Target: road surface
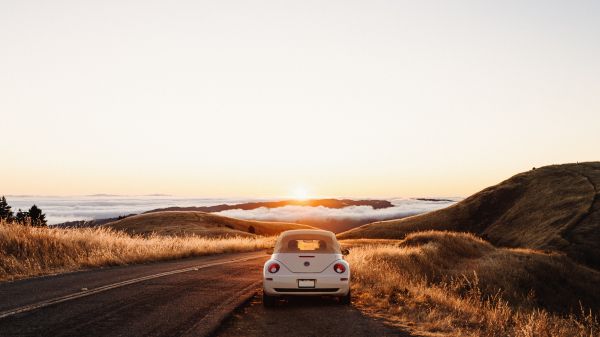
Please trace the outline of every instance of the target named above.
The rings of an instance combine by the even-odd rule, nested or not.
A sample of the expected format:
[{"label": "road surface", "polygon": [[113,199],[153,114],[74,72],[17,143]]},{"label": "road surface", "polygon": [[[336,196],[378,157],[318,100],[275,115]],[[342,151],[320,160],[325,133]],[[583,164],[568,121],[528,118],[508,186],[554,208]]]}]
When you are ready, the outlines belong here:
[{"label": "road surface", "polygon": [[274,308],[263,308],[260,294],[253,297],[249,305],[244,306],[235,311],[231,318],[225,322],[214,335],[220,337],[236,337],[240,336],[253,337],[274,337],[278,336],[293,337],[309,337],[313,336],[342,337],[377,336],[381,337],[390,336],[411,337],[409,333],[389,327],[379,321],[365,317],[359,310],[350,306],[340,305],[335,299],[319,298],[295,298],[284,301]]},{"label": "road surface", "polygon": [[[263,251],[250,253],[224,254],[158,263],[99,269],[4,283],[0,284],[0,336],[205,336],[210,335],[235,336],[275,336],[284,331],[286,336],[348,336],[352,335],[407,336],[363,315],[355,309],[325,300],[292,301],[265,312],[257,296],[248,301],[260,288],[261,266],[268,257]],[[237,311],[233,318],[223,321],[233,310],[246,302],[250,302]],[[334,320],[322,319],[328,315]]]}]

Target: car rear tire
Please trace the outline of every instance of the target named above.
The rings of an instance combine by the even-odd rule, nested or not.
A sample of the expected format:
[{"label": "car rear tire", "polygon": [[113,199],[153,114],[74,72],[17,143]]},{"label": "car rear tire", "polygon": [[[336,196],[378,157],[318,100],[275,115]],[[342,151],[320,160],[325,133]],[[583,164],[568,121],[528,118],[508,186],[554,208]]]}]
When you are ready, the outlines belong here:
[{"label": "car rear tire", "polygon": [[347,294],[347,295],[339,297],[339,302],[344,305],[350,305],[351,303],[351,291],[349,290]]},{"label": "car rear tire", "polygon": [[266,307],[272,307],[274,306],[276,302],[276,298],[274,296],[270,296],[263,291],[263,306]]}]

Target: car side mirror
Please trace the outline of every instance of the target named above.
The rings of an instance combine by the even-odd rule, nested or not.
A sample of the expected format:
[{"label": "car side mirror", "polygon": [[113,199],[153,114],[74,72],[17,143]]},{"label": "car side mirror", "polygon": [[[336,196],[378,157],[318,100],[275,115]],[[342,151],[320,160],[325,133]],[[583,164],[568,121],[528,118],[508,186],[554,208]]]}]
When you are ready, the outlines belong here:
[{"label": "car side mirror", "polygon": [[270,248],[266,250],[266,254],[268,255],[272,255],[274,251],[274,249],[272,248]]},{"label": "car side mirror", "polygon": [[343,249],[342,251],[342,255],[349,255],[350,252],[349,249]]}]

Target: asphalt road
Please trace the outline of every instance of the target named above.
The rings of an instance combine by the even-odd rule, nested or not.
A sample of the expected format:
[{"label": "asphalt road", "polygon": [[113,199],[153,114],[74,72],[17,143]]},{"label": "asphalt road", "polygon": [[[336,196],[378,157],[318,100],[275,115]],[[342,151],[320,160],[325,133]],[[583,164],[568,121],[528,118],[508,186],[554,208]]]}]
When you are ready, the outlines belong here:
[{"label": "asphalt road", "polygon": [[250,303],[236,310],[232,316],[226,321],[214,335],[218,337],[235,337],[239,336],[252,337],[274,337],[278,336],[293,337],[308,337],[325,336],[329,337],[390,336],[411,337],[409,333],[385,325],[380,321],[366,317],[354,307],[340,304],[334,299],[329,298],[301,297],[284,300],[273,308],[264,308],[260,294],[253,297]]},{"label": "asphalt road", "polygon": [[[261,288],[260,277],[263,263],[269,257],[263,252],[247,253],[218,255],[158,263],[108,268],[36,278],[0,284],[0,336],[204,336],[209,335],[234,336],[277,336],[282,334],[290,336],[408,336],[364,316],[356,309],[326,299],[315,299],[285,302],[272,309],[264,310],[258,296],[253,296]],[[240,304],[233,317],[224,321]]]}]

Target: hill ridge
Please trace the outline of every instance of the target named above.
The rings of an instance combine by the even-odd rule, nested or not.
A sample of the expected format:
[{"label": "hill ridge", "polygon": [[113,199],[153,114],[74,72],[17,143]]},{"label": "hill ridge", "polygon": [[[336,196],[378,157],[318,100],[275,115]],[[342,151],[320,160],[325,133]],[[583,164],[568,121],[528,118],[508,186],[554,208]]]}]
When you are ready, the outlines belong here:
[{"label": "hill ridge", "polygon": [[521,247],[562,252],[579,261],[600,269],[600,201],[598,190],[600,183],[600,161],[572,164],[552,165],[539,168],[517,174],[493,186],[488,187],[447,208],[398,220],[391,220],[371,223],[340,234],[339,238],[393,238],[400,239],[409,233],[424,230],[444,230],[470,232],[479,235],[498,246]]},{"label": "hill ridge", "polygon": [[285,230],[294,229],[310,229],[315,228],[310,226],[301,224],[280,222],[273,222],[237,219],[204,212],[192,211],[166,211],[162,212],[145,213],[131,216],[115,221],[107,223],[102,226],[124,231],[130,234],[143,235],[155,234],[175,236],[196,235],[214,237],[269,235],[276,235]]},{"label": "hill ridge", "polygon": [[251,210],[263,207],[270,208],[278,208],[288,206],[304,206],[313,207],[320,206],[337,209],[352,206],[370,206],[374,209],[382,209],[394,206],[389,200],[367,199],[361,199],[359,200],[347,199],[325,198],[323,199],[312,199],[302,200],[288,199],[276,201],[259,201],[234,204],[223,204],[208,206],[192,206],[184,207],[176,206],[154,209],[143,213],[149,213],[165,211],[190,211],[213,212],[218,212],[236,209]]}]

